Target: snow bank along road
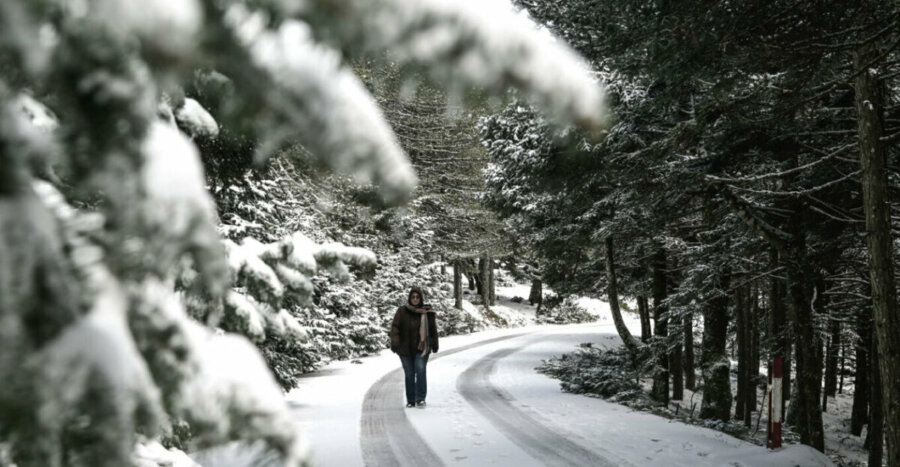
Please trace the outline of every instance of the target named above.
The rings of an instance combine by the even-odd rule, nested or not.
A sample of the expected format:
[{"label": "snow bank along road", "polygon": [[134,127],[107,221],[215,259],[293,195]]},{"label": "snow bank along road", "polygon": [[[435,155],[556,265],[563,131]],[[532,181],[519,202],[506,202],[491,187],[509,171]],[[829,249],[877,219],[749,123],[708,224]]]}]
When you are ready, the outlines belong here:
[{"label": "snow bank along road", "polygon": [[674,422],[597,399],[560,392],[558,382],[533,371],[541,360],[573,350],[578,343],[587,342],[606,347],[620,344],[610,324],[531,327],[444,338],[441,352],[432,356],[428,366],[428,408],[405,409],[402,372],[396,356],[388,353],[366,359],[361,366],[341,361],[306,379],[289,396],[312,444],[315,465],[332,466],[363,465],[377,466],[502,465],[600,466],[657,465],[711,466],[730,465],[830,465],[824,457],[804,447],[794,447],[775,454],[715,431]]}]

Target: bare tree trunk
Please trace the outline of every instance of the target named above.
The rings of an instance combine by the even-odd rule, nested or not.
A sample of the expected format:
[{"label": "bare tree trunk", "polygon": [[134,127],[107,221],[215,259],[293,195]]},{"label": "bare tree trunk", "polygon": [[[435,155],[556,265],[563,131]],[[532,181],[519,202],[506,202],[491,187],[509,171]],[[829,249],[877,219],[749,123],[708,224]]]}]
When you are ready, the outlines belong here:
[{"label": "bare tree trunk", "polygon": [[751,351],[750,356],[750,364],[749,368],[750,374],[750,392],[748,395],[748,399],[753,411],[763,410],[757,407],[757,391],[760,381],[760,318],[759,291],[756,283],[751,287],[750,304],[750,347]]},{"label": "bare tree trunk", "polygon": [[692,391],[696,391],[696,381],[694,365],[695,356],[694,351],[693,322],[693,314],[690,310],[683,318],[683,330],[684,352],[683,358],[684,384],[686,388]]},{"label": "bare tree trunk", "polygon": [[483,305],[488,308],[490,304],[489,290],[490,270],[490,259],[486,256],[482,256],[479,261],[480,277],[479,292],[481,296]]},{"label": "bare tree trunk", "polygon": [[885,435],[887,442],[888,464],[894,466],[900,465],[900,318],[898,314],[892,244],[890,210],[887,188],[886,145],[882,139],[884,131],[883,96],[884,83],[876,76],[877,70],[869,64],[879,51],[867,45],[853,55],[854,67],[856,71],[855,94],[857,111],[863,198],[866,225],[869,266],[880,381]]},{"label": "bare tree trunk", "polygon": [[490,292],[491,300],[491,306],[497,305],[497,286],[496,267],[500,266],[495,264],[492,258],[488,263],[490,267],[490,276],[491,280],[489,281],[490,287],[488,287],[488,292]]},{"label": "bare tree trunk", "polygon": [[[663,249],[659,248],[653,258],[652,284],[655,337],[665,343],[667,338],[667,327],[668,311],[664,303],[667,296],[666,267],[666,255]],[[669,384],[668,351],[664,348],[659,350],[658,365],[654,373],[651,397],[656,401],[664,405],[669,403]]]},{"label": "bare tree trunk", "polygon": [[847,347],[842,340],[840,347],[839,369],[839,373],[838,394],[843,394],[844,382],[846,371],[846,357]]},{"label": "bare tree trunk", "polygon": [[613,242],[612,237],[605,238],[606,260],[607,284],[607,294],[611,312],[617,333],[628,351],[633,355],[636,356],[641,345],[631,334],[624,322],[619,305],[617,289],[617,280],[615,272]]},{"label": "bare tree trunk", "polygon": [[796,354],[797,362],[797,383],[796,397],[792,402],[791,410],[798,416],[796,425],[802,443],[824,452],[824,431],[820,400],[822,385],[822,343],[816,334],[813,319],[813,308],[819,308],[822,300],[817,288],[809,291],[810,285],[816,282],[805,276],[810,272],[804,261],[806,248],[802,233],[795,232],[795,250],[799,256],[788,268],[788,287],[796,322],[798,341]]},{"label": "bare tree trunk", "polygon": [[[872,382],[872,388],[870,392],[870,409],[869,427],[866,439],[864,445],[869,451],[868,464],[871,466],[881,466],[883,463],[883,451],[884,429],[883,397],[879,361],[882,357],[879,353],[877,341],[877,334],[870,337],[871,345],[869,350],[871,359],[870,371],[870,375]],[[888,465],[891,465],[889,460]]]},{"label": "bare tree trunk", "polygon": [[[770,279],[769,290],[769,334],[772,339],[771,357],[783,357],[783,387],[781,400],[782,402],[781,413],[785,414],[785,404],[790,398],[790,336],[784,303],[783,283],[779,277],[772,275]],[[773,248],[770,253],[770,259],[773,269],[780,265],[778,252]]]},{"label": "bare tree trunk", "polygon": [[735,303],[735,324],[738,367],[737,372],[737,389],[735,399],[735,419],[741,420],[744,419],[747,399],[748,375],[748,362],[747,321],[747,296],[745,287],[739,287],[734,291]]},{"label": "bare tree trunk", "polygon": [[868,423],[869,417],[869,377],[870,373],[869,362],[869,352],[872,333],[871,326],[871,309],[861,307],[856,314],[856,329],[857,337],[855,345],[856,362],[855,367],[854,381],[853,404],[851,414],[851,433],[860,437],[864,425]]},{"label": "bare tree trunk", "polygon": [[829,337],[826,354],[825,385],[822,407],[823,411],[827,411],[827,397],[836,397],[837,391],[838,355],[840,348],[840,321],[831,317],[829,324]]},{"label": "bare tree trunk", "polygon": [[491,307],[497,304],[496,288],[496,284],[494,282],[496,272],[494,270],[496,264],[494,264],[494,259],[488,256],[488,278],[487,282],[488,286],[488,303]]},{"label": "bare tree trunk", "polygon": [[539,279],[534,279],[533,278],[529,295],[529,303],[532,305],[537,305],[536,311],[536,315],[540,315],[541,311],[543,294],[542,289],[542,281]]},{"label": "bare tree trunk", "polygon": [[651,324],[648,300],[646,295],[640,295],[637,300],[641,325],[641,339],[643,343],[648,343],[651,337]]},{"label": "bare tree trunk", "polygon": [[730,381],[730,364],[726,350],[728,322],[728,296],[723,292],[728,289],[729,278],[727,273],[721,273],[713,278],[715,285],[715,289],[722,292],[707,300],[703,305],[704,328],[701,351],[701,370],[703,374],[704,386],[704,393],[699,416],[705,419],[714,419],[726,422],[730,419],[730,412],[732,400]]},{"label": "bare tree trunk", "polygon": [[462,277],[461,265],[458,260],[453,262],[454,288],[454,307],[460,310],[463,310]]},{"label": "bare tree trunk", "polygon": [[744,392],[745,380],[744,382],[745,363],[743,357],[743,351],[746,345],[743,338],[745,325],[744,321],[743,304],[743,295],[740,287],[734,291],[735,311],[735,346],[737,350],[737,384],[735,398],[735,418],[738,419],[742,418],[745,399]]},{"label": "bare tree trunk", "polygon": [[671,336],[670,340],[671,344],[671,351],[669,355],[669,370],[672,380],[672,399],[677,400],[683,400],[684,376],[682,346],[683,338],[682,334],[683,326],[677,326],[678,322],[673,318],[670,330]]}]

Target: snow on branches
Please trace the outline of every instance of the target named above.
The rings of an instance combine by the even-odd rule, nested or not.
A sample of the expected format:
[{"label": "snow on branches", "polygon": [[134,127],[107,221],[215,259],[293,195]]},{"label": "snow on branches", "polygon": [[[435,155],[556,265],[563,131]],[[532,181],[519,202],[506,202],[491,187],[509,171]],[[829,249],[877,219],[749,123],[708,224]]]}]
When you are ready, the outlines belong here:
[{"label": "snow on branches", "polygon": [[503,97],[510,86],[520,90],[538,107],[565,121],[589,129],[598,129],[607,126],[608,116],[603,91],[591,74],[586,63],[569,48],[548,34],[538,33],[537,26],[510,6],[498,1],[463,2],[451,0],[389,0],[367,1],[325,0],[298,2],[286,2],[274,0],[267,3],[284,15],[293,15],[307,21],[319,36],[330,38],[347,50],[360,50],[376,54],[387,51],[392,59],[404,64],[428,70],[434,80],[457,92],[464,86],[472,86]]},{"label": "snow on branches", "polygon": [[[248,340],[213,329],[216,323],[261,342],[269,334],[301,339],[305,331],[281,305],[286,301],[308,303],[313,291],[311,276],[320,271],[345,280],[349,264],[371,269],[376,263],[372,252],[339,244],[317,244],[298,233],[268,244],[249,239],[223,244],[216,230],[217,218],[195,142],[172,124],[177,123],[194,138],[216,139],[234,122],[188,98],[167,107],[195,68],[233,83],[234,100],[221,105],[259,133],[245,139],[262,156],[298,144],[330,168],[380,185],[387,200],[406,200],[415,185],[415,174],[368,91],[342,62],[344,55],[390,51],[403,63],[430,70],[432,78],[450,90],[472,85],[503,97],[511,84],[553,115],[592,129],[605,124],[603,93],[579,60],[561,44],[537,35],[535,27],[508,9],[447,0],[289,1],[148,0],[137,7],[129,0],[51,0],[34,5],[0,1],[0,262],[0,380],[11,383],[0,386],[0,444],[8,445],[17,465],[129,465],[141,437],[163,435],[175,424],[188,423],[194,445],[207,446],[238,439],[262,440],[288,467],[305,463],[305,449],[279,389],[254,346]],[[200,302],[206,305],[206,316],[186,312]],[[91,440],[68,444],[71,435]]]},{"label": "snow on branches", "polygon": [[321,270],[330,274],[339,280],[350,279],[347,263],[367,269],[374,269],[376,262],[375,254],[366,249],[346,246],[340,243],[317,244],[302,234],[296,233],[276,242],[264,244],[252,238],[246,238],[239,244],[229,240],[224,241],[235,288],[226,296],[224,328],[243,333],[257,341],[264,341],[267,331],[283,337],[305,340],[308,336],[305,330],[290,313],[280,307],[284,299],[288,298],[301,307],[311,305],[314,289],[312,277]]},{"label": "snow on branches", "polygon": [[263,157],[288,145],[302,142],[310,152],[337,171],[352,174],[362,183],[374,183],[381,187],[387,199],[395,202],[406,197],[416,184],[416,177],[406,157],[376,104],[355,75],[341,64],[341,58],[337,52],[315,42],[307,25],[297,21],[288,21],[275,30],[265,29],[262,16],[249,13],[242,5],[235,5],[228,11],[226,18],[245,47],[249,49],[254,62],[277,87],[268,96],[272,112],[264,125],[268,128],[259,151]]}]

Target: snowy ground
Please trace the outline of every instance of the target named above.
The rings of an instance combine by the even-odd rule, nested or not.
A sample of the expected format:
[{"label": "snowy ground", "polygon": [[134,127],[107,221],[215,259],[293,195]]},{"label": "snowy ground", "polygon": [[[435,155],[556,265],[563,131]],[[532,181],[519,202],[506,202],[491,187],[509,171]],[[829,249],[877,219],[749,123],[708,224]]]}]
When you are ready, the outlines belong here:
[{"label": "snowy ground", "polygon": [[[359,360],[363,363],[337,362],[307,377],[288,396],[313,448],[314,464],[323,466],[444,464],[449,465],[676,465],[801,466],[832,465],[820,454],[804,446],[792,446],[776,453],[715,431],[635,411],[597,399],[560,392],[559,382],[533,371],[542,360],[573,350],[578,343],[587,342],[609,346],[619,343],[604,302],[582,301],[599,315],[598,323],[566,326],[531,326],[443,338],[440,351],[428,365],[429,388],[428,409],[404,409],[402,376],[396,356],[388,352]],[[506,301],[510,295],[527,296],[527,291],[497,289],[503,305],[527,314],[527,306]],[[636,319],[628,321],[633,333],[640,331]]]}]

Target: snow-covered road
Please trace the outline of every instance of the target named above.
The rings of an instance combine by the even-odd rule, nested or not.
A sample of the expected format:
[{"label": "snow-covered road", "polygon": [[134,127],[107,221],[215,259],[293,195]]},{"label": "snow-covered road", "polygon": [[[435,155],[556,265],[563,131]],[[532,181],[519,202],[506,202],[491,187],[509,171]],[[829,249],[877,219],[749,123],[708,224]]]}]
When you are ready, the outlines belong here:
[{"label": "snow-covered road", "polygon": [[573,350],[580,342],[591,342],[596,346],[619,345],[619,340],[607,318],[597,323],[565,326],[543,326],[491,331],[442,339],[441,350],[428,364],[428,408],[405,409],[402,376],[397,357],[388,352],[362,360],[362,364],[339,362],[307,378],[289,395],[313,448],[314,464],[323,466],[380,465],[514,465],[518,467],[537,465],[681,465],[685,466],[754,465],[829,465],[824,457],[797,445],[775,454],[716,431],[675,422],[597,399],[560,392],[559,382],[533,371],[542,360]]}]

